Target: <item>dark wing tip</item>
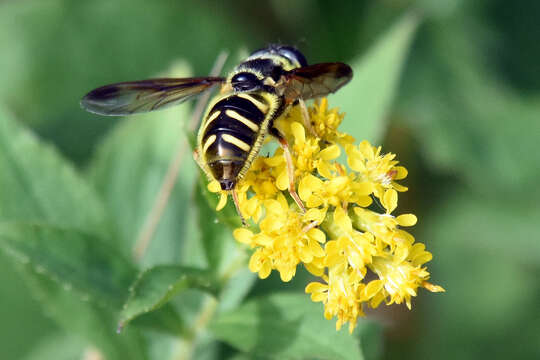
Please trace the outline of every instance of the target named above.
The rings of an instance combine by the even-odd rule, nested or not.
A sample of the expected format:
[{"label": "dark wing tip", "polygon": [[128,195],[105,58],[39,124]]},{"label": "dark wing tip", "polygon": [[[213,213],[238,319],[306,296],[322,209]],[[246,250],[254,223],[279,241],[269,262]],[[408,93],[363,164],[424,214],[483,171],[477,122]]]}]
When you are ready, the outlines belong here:
[{"label": "dark wing tip", "polygon": [[87,93],[80,101],[81,108],[89,112],[101,115],[114,116],[126,115],[126,113],[118,111],[118,100],[116,97],[118,90],[116,86],[112,85],[107,85],[93,90]]},{"label": "dark wing tip", "polygon": [[343,77],[351,79],[353,75],[353,71],[351,67],[348,65],[344,63],[337,63],[338,65],[338,69],[337,73],[339,77]]},{"label": "dark wing tip", "polygon": [[353,76],[353,72],[352,68],[348,65],[344,63],[338,63],[340,62],[334,64],[336,65],[335,74],[336,79],[338,82],[337,87],[331,92],[335,92],[339,89],[345,85],[351,80]]}]

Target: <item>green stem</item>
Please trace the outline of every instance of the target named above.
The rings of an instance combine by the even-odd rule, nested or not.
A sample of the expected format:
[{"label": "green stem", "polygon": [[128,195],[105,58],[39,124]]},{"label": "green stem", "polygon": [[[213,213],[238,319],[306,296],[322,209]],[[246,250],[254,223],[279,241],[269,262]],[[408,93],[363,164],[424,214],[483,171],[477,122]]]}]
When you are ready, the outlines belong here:
[{"label": "green stem", "polygon": [[[186,332],[188,335],[181,339],[181,349],[178,354],[173,358],[176,360],[190,360],[192,357],[194,349],[202,334],[203,334],[218,308],[219,303],[219,299],[214,297],[207,297],[204,302],[196,318],[192,327]],[[247,257],[245,251],[239,251],[236,257],[222,272],[219,278],[220,280],[220,287],[221,289],[225,288],[229,280],[241,269],[245,266]]]}]

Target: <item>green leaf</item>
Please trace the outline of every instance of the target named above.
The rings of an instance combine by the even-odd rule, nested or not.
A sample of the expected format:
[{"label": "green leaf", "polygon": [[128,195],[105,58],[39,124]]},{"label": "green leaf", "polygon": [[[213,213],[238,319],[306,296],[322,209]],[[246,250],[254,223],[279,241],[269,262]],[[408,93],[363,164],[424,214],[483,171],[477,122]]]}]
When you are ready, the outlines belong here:
[{"label": "green leaf", "polygon": [[[199,184],[195,190],[195,199],[197,204],[198,214],[198,221],[201,234],[201,239],[204,249],[208,266],[216,273],[232,260],[237,251],[237,246],[232,237],[232,230],[225,226],[220,218],[222,214],[216,211],[215,207],[211,207],[206,196],[211,197],[217,195],[209,193],[204,184],[207,180],[201,177]],[[239,221],[238,215],[234,211],[232,222]],[[221,211],[230,211],[225,209]]]},{"label": "green leaf", "polygon": [[[116,215],[113,220],[121,247],[126,250],[126,256],[153,220],[157,220],[157,224],[142,263],[145,267],[161,263],[179,262],[186,237],[197,238],[192,202],[193,185],[198,174],[197,168],[182,130],[184,125],[190,118],[190,106],[184,105],[163,111],[125,118],[116,127],[106,138],[100,147],[90,169],[91,177],[98,190],[103,196],[110,211]],[[154,210],[157,198],[171,163],[177,156],[181,158],[177,180],[172,184],[174,187],[167,198],[163,197],[160,202],[168,201],[161,215]],[[184,63],[177,63],[167,75],[179,77],[187,76],[189,71]]]},{"label": "green leaf", "polygon": [[383,350],[383,330],[382,325],[373,321],[365,320],[359,322],[357,328],[355,331],[358,335],[363,354],[366,360],[376,360],[382,358]]},{"label": "green leaf", "polygon": [[521,201],[505,197],[501,199],[492,199],[465,192],[461,190],[452,192],[445,188],[445,198],[437,200],[438,206],[431,209],[429,216],[420,222],[422,236],[434,258],[428,265],[431,276],[430,282],[442,285],[446,290],[443,297],[425,292],[418,295],[422,304],[415,309],[424,311],[421,317],[423,323],[418,332],[420,358],[430,358],[433,353],[445,348],[452,349],[438,358],[445,359],[465,358],[474,359],[479,357],[479,351],[490,354],[492,358],[508,359],[517,354],[515,348],[508,348],[505,344],[521,343],[517,358],[536,358],[538,354],[538,336],[540,328],[537,321],[531,321],[531,310],[538,307],[540,255],[540,246],[537,235],[540,210],[536,204],[528,206]]},{"label": "green leaf", "polygon": [[70,288],[62,285],[43,274],[36,272],[31,266],[23,265],[21,269],[29,285],[49,316],[53,318],[67,333],[80,335],[103,354],[107,360],[147,360],[145,341],[136,329],[128,329],[121,334],[116,334],[116,313],[93,302],[75,292]]},{"label": "green leaf", "polygon": [[[485,53],[491,49],[489,45],[483,49],[478,46],[480,42],[471,41],[471,33],[478,33],[478,24],[463,21],[459,16],[435,26],[426,38],[430,40],[421,47],[425,52],[416,53],[411,64],[411,69],[405,82],[403,107],[407,124],[413,127],[425,156],[431,168],[463,178],[475,191],[496,196],[503,192],[511,196],[524,196],[525,201],[538,203],[540,192],[534,194],[527,190],[537,185],[538,167],[531,165],[540,162],[538,145],[540,102],[538,98],[528,97],[500,82],[501,75],[492,71],[493,67],[486,63]],[[448,56],[449,52],[456,56]]]},{"label": "green leaf", "polygon": [[81,359],[86,351],[87,355],[93,349],[89,349],[88,345],[79,338],[62,334],[57,334],[48,337],[33,345],[31,352],[24,357],[24,360],[66,360]]},{"label": "green leaf", "polygon": [[540,264],[540,241],[534,236],[538,231],[538,220],[540,216],[540,209],[536,203],[529,205],[518,199],[494,199],[471,194],[461,191],[455,191],[446,199],[442,203],[437,210],[432,212],[429,225],[434,236],[430,238],[437,239],[438,243],[449,244],[454,247],[461,247],[475,253],[483,251],[498,259],[504,259],[533,266]]},{"label": "green leaf", "polygon": [[409,48],[419,21],[418,15],[414,13],[408,13],[399,20],[396,24],[380,37],[370,49],[360,58],[352,63],[354,74],[352,81],[346,86],[338,91],[330,100],[333,106],[337,106],[348,115],[342,125],[342,129],[358,139],[366,139],[375,143],[379,142],[384,134],[386,126],[385,118],[390,110]]},{"label": "green leaf", "polygon": [[141,315],[132,321],[131,325],[147,330],[153,330],[161,334],[169,334],[176,338],[185,332],[184,321],[175,307],[170,304],[165,304],[165,305],[154,311]]},{"label": "green leaf", "polygon": [[105,210],[99,199],[91,188],[83,181],[70,164],[63,159],[52,147],[39,141],[31,133],[15,122],[7,112],[0,108],[0,221],[8,220],[30,222],[45,222],[64,227],[78,228],[87,232],[105,235],[108,231]]},{"label": "green leaf", "polygon": [[216,295],[218,291],[218,284],[209,271],[199,269],[172,265],[170,266],[157,266],[143,271],[130,289],[130,295],[120,315],[120,326],[124,326],[129,322],[141,315],[149,313],[156,310],[168,303],[177,294],[188,289],[198,289]]},{"label": "green leaf", "polygon": [[205,191],[200,185],[195,191],[198,213],[198,221],[201,232],[201,238],[205,253],[207,262],[210,268],[215,271],[219,266],[223,259],[223,250],[228,239],[229,241],[231,232],[226,229],[218,222],[215,208],[210,208],[210,206],[204,197],[203,192]]},{"label": "green leaf", "polygon": [[80,295],[98,303],[106,305],[112,308],[119,308],[135,273],[133,266],[115,251],[112,247],[95,237],[73,229],[64,229],[47,225],[0,223],[0,248],[9,256],[22,263],[29,263],[36,271],[53,280],[65,288],[72,289]]},{"label": "green leaf", "polygon": [[281,293],[250,301],[237,309],[218,315],[210,325],[210,329],[217,338],[230,344],[241,351],[279,359],[300,359],[311,358],[336,360],[341,359],[363,359],[357,339],[346,330],[336,331],[334,321],[324,320],[322,305],[311,302],[306,294],[287,294]]},{"label": "green leaf", "polygon": [[29,288],[25,285],[24,280],[13,265],[13,262],[0,251],[0,283],[2,287],[0,299],[0,316],[2,320],[0,323],[0,358],[13,359],[19,359],[30,350],[27,345],[30,343],[35,343],[44,337],[52,333],[55,328],[54,322],[50,319],[45,317],[39,303],[33,298]]},{"label": "green leaf", "polygon": [[247,265],[235,273],[225,284],[220,294],[219,303],[219,311],[227,311],[236,308],[243,301],[255,284],[257,280],[257,274],[250,271],[247,266]]}]

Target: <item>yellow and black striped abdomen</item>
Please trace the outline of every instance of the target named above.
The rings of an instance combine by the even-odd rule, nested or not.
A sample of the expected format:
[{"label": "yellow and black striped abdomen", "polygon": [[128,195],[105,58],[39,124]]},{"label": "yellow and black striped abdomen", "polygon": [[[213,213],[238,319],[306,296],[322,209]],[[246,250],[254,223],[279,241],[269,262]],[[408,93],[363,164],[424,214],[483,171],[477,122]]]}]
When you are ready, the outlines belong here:
[{"label": "yellow and black striped abdomen", "polygon": [[211,107],[207,113],[199,133],[199,148],[202,153],[202,159],[208,174],[219,181],[223,190],[231,190],[249,167],[253,159],[257,155],[270,121],[277,113],[277,98],[265,96],[257,93],[242,93],[225,96],[219,99]]}]

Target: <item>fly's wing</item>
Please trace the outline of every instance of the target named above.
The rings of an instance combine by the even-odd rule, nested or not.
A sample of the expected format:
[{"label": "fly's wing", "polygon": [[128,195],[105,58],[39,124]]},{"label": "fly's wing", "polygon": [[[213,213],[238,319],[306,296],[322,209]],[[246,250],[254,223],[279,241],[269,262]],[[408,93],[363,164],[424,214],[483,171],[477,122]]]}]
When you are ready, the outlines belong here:
[{"label": "fly's wing", "polygon": [[351,80],[353,73],[351,67],[343,63],[335,62],[337,63],[324,63],[316,64],[294,69],[285,74],[284,92],[283,93],[288,103],[293,102],[300,98],[305,100],[319,97],[327,95],[336,91]]},{"label": "fly's wing", "polygon": [[152,111],[179,104],[211,88],[216,85],[223,83],[226,79],[219,77],[202,77],[198,78],[162,78],[112,84],[108,85],[92,90],[81,99],[81,107],[90,112],[103,115],[119,116]]}]

